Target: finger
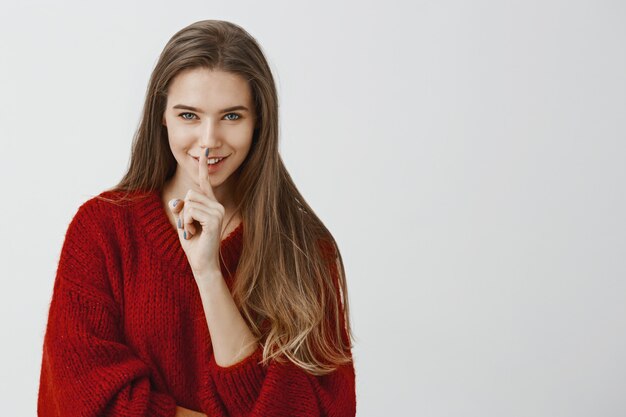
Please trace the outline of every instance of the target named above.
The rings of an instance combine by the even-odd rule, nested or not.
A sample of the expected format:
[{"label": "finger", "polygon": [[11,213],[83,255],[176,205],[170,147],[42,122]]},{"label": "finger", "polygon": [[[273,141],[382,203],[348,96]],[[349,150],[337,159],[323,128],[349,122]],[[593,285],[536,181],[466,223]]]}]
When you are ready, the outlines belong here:
[{"label": "finger", "polygon": [[[221,206],[207,206],[201,203],[198,203],[194,201],[185,201],[185,216],[190,215],[192,219],[191,222],[196,221],[201,222],[205,222],[205,224],[213,224],[213,221],[216,221],[217,223],[221,222],[224,217],[224,212]],[[207,217],[203,215],[206,213],[211,217],[209,222],[206,221]]]},{"label": "finger", "polygon": [[[185,211],[189,210],[190,215],[194,221],[192,224],[195,231],[197,226],[196,221],[200,224],[201,229],[210,235],[215,236],[221,235],[222,225],[222,221],[224,217],[224,213],[221,207],[208,207],[202,204],[188,201],[185,207]],[[195,234],[193,230],[190,233]]]},{"label": "finger", "polygon": [[199,203],[191,202],[187,201],[185,205],[185,209],[182,215],[183,219],[183,238],[189,239],[198,233],[196,222],[202,225],[212,224],[217,219],[221,218],[219,210],[205,206]]},{"label": "finger", "polygon": [[206,217],[205,212],[206,208],[198,203],[190,202],[186,202],[185,208],[183,213],[181,213],[181,219],[183,227],[183,237],[187,239],[197,234],[197,230],[195,222],[206,221]]},{"label": "finger", "polygon": [[176,225],[180,232],[183,233],[183,238],[188,239],[197,233],[197,227],[194,219],[185,221],[185,215],[184,217],[185,208],[190,206],[194,203],[198,203],[205,208],[215,210],[215,214],[223,216],[224,212],[224,208],[217,200],[210,197],[201,192],[197,191],[193,189],[189,189],[186,194],[184,200],[178,199],[173,199],[168,202],[168,207],[175,217],[176,221]]},{"label": "finger", "polygon": [[207,163],[210,155],[209,154],[210,148],[207,148],[205,152],[200,152],[199,163],[199,184],[201,191],[211,198],[216,200],[210,181],[209,169]]},{"label": "finger", "polygon": [[173,199],[168,202],[168,207],[170,211],[174,216],[178,230],[183,228],[182,219],[182,212],[185,205],[185,201],[180,199]]},{"label": "finger", "polygon": [[[208,206],[204,204],[198,202],[192,201],[185,201],[185,209],[194,209],[194,212],[199,211],[205,212],[214,217],[216,222],[219,223],[223,218],[223,211],[222,206],[218,204],[216,205],[210,205]],[[195,220],[201,220],[195,217],[194,217]]]},{"label": "finger", "polygon": [[168,207],[173,214],[176,215],[181,212],[184,206],[184,200],[178,199],[173,199],[168,202]]},{"label": "finger", "polygon": [[[224,207],[217,201],[199,191],[193,189],[189,189],[185,197],[184,204],[185,202],[185,208],[188,207],[196,206],[206,211],[211,212],[215,212],[219,218],[223,218],[224,211]],[[188,230],[192,235],[196,233],[196,225],[193,221],[191,226]]]},{"label": "finger", "polygon": [[186,194],[184,200],[186,203],[193,202],[197,202],[204,205],[208,207],[218,207],[222,205],[217,200],[213,199],[202,192],[193,189],[189,189]]},{"label": "finger", "polygon": [[182,222],[182,230],[180,230],[183,234],[183,239],[189,239],[196,234],[196,230],[194,224],[194,220],[192,210],[190,206],[186,204],[186,205],[181,215],[180,221]]}]

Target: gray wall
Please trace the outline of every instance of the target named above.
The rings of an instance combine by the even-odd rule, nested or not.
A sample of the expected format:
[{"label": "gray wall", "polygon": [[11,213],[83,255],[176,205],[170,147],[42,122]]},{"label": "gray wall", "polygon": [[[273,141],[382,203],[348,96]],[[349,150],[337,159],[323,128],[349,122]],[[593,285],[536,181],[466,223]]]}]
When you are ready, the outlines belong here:
[{"label": "gray wall", "polygon": [[626,167],[626,4],[616,1],[470,1],[221,2],[192,0],[185,2],[3,2],[0,8],[0,117],[2,210],[0,320],[2,326],[0,396],[4,415],[27,416],[35,414],[42,341],[58,258],[67,226],[80,203],[120,180],[128,161],[132,134],[137,126],[148,77],[165,42],[179,29],[199,19],[228,19],[245,27],[262,45],[275,72],[281,100],[281,153],[299,188],[338,240],[346,265],[354,331],[359,416],[533,416],[623,416],[626,408],[626,279]]}]

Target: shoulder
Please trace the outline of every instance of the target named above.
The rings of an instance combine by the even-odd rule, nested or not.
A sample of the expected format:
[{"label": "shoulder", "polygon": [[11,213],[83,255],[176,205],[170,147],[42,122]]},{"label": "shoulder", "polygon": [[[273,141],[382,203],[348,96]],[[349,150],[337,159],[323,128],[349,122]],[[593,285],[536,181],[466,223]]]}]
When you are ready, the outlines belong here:
[{"label": "shoulder", "polygon": [[103,219],[122,212],[127,211],[141,201],[143,201],[150,196],[150,192],[138,190],[131,191],[119,190],[105,190],[98,194],[90,197],[80,205],[75,216],[84,217],[88,216],[94,219]]},{"label": "shoulder", "polygon": [[99,298],[104,301],[115,288],[121,288],[119,280],[122,275],[121,265],[130,241],[126,235],[126,227],[128,223],[129,202],[122,197],[129,196],[127,192],[109,191],[104,191],[96,195],[92,195],[79,205],[66,230],[58,264],[56,287],[62,282],[69,284],[74,291],[82,291],[92,297],[100,294]]},{"label": "shoulder", "polygon": [[150,197],[151,193],[150,191],[136,190],[106,190],[88,199],[79,207],[82,209],[88,209],[113,210],[119,208],[128,208],[145,199]]},{"label": "shoulder", "polygon": [[324,261],[329,262],[335,262],[335,261],[339,254],[339,250],[336,242],[334,238],[330,233],[326,235],[321,237],[316,238],[316,244],[321,256]]},{"label": "shoulder", "polygon": [[326,238],[318,238],[317,243],[318,246],[322,253],[325,257],[331,256],[332,257],[335,253],[335,246],[334,242],[332,238],[324,237]]},{"label": "shoulder", "polygon": [[79,205],[69,225],[68,234],[87,234],[101,238],[111,235],[117,229],[124,226],[128,221],[128,213],[133,206],[147,197],[150,193],[143,191],[132,191],[106,190],[90,197]]}]

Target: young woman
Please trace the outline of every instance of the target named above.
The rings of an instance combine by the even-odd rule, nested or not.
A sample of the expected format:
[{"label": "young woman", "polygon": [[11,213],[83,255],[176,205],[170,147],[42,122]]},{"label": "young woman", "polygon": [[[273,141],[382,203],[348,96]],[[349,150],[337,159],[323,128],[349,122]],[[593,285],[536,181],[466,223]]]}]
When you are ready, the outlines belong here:
[{"label": "young woman", "polygon": [[333,237],[298,191],[278,154],[278,100],[272,73],[256,40],[240,27],[227,21],[208,20],[194,23],[175,34],[165,47],[151,76],[142,119],[135,137],[128,172],[117,185],[82,204],[69,225],[60,256],[44,341],[38,404],[38,416],[355,416],[356,405],[347,291],[343,261]]}]

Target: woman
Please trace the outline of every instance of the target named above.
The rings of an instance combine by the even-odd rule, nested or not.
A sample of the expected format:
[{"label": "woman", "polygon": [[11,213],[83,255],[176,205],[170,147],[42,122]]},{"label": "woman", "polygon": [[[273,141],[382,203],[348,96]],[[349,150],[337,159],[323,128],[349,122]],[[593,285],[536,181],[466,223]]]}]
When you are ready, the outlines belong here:
[{"label": "woman", "polygon": [[208,20],[194,23],[175,34],[165,47],[151,76],[141,122],[134,140],[129,170],[119,184],[82,204],[68,227],[58,266],[44,342],[38,405],[39,416],[355,416],[355,383],[344,264],[333,237],[296,189],[278,154],[278,102],[273,76],[257,42],[242,28],[226,21]]}]

